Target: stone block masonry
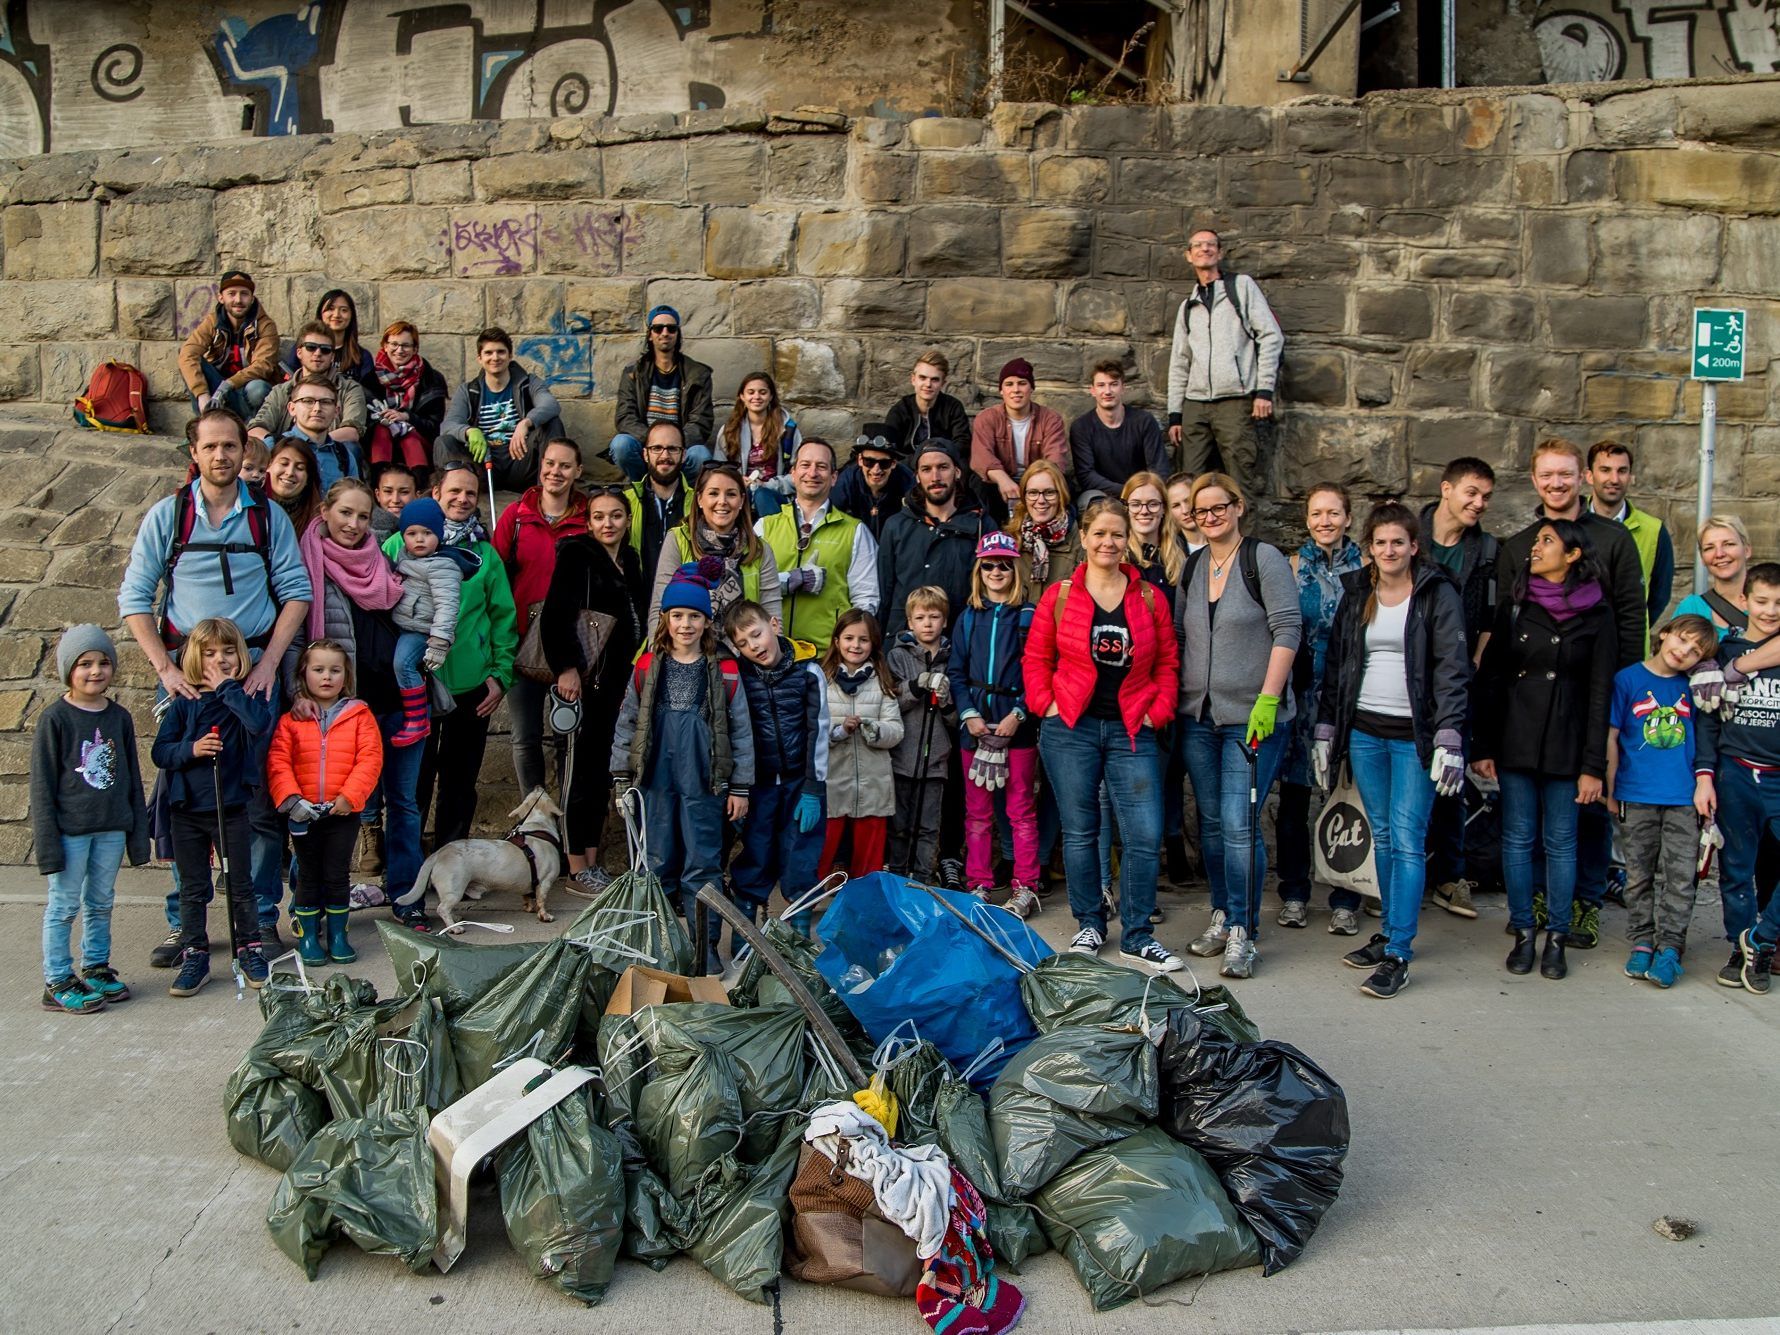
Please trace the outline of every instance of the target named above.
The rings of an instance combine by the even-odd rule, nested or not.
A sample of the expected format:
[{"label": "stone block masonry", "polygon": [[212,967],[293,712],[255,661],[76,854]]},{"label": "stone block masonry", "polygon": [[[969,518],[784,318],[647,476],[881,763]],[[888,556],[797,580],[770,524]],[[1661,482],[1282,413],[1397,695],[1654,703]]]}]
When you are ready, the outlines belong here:
[{"label": "stone block masonry", "polygon": [[[1750,378],[1721,396],[1718,507],[1743,513],[1762,555],[1780,553],[1780,364],[1780,79],[1660,89],[1386,95],[1267,108],[1000,106],[988,119],[847,119],[828,113],[711,112],[458,125],[22,158],[0,163],[0,263],[12,316],[0,344],[0,576],[0,759],[22,783],[23,733],[55,689],[47,644],[68,619],[115,621],[115,583],[138,517],[183,471],[172,442],[68,431],[67,401],[105,357],[132,360],[150,376],[156,427],[172,435],[188,414],[175,362],[179,341],[211,307],[222,268],[248,267],[282,329],[294,330],[330,285],[353,291],[367,330],[407,317],[422,329],[422,351],[455,384],[473,365],[473,333],[500,322],[562,400],[570,433],[597,447],[611,434],[616,371],[642,349],[647,306],[665,300],[682,309],[691,353],[715,364],[722,409],[747,369],[771,368],[805,431],[845,443],[903,392],[914,353],[936,343],[954,362],[954,389],[973,410],[994,401],[994,372],[1017,353],[1039,368],[1038,398],[1071,415],[1087,409],[1086,371],[1107,356],[1126,364],[1132,404],[1162,412],[1173,316],[1193,281],[1180,251],[1191,228],[1218,227],[1234,269],[1256,275],[1279,313],[1288,341],[1265,522],[1279,539],[1299,540],[1292,494],[1327,476],[1366,496],[1430,497],[1446,461],[1479,453],[1503,471],[1491,527],[1512,532],[1531,508],[1525,461],[1539,436],[1626,439],[1640,458],[1638,500],[1670,521],[1679,554],[1692,552],[1694,393],[1683,382],[1692,306],[1735,305],[1749,310]],[[487,810],[501,812],[511,768],[502,739],[489,747]],[[29,836],[0,804],[0,861],[24,858]],[[145,706],[151,681],[126,649],[125,699]]]}]

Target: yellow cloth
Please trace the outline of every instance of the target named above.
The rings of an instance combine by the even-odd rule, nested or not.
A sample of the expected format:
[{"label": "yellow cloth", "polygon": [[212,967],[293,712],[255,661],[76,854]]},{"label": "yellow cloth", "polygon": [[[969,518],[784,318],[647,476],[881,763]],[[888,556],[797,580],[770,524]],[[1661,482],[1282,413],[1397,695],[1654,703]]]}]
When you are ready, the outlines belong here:
[{"label": "yellow cloth", "polygon": [[895,1096],[888,1090],[881,1074],[873,1074],[869,1087],[852,1095],[854,1103],[884,1126],[887,1137],[894,1138],[897,1124],[898,1108]]}]

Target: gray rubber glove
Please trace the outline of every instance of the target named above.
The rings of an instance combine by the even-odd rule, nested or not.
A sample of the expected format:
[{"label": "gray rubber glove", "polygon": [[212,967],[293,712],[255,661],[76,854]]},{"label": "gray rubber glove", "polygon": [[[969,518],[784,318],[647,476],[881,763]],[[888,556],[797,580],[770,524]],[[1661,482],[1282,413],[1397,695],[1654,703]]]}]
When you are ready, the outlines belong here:
[{"label": "gray rubber glove", "polygon": [[916,684],[919,689],[928,693],[939,707],[944,708],[950,703],[951,693],[949,679],[944,672],[930,671],[917,675]]},{"label": "gray rubber glove", "polygon": [[1440,797],[1451,797],[1458,795],[1463,790],[1464,774],[1463,744],[1459,732],[1444,728],[1435,734],[1433,755],[1430,768],[1430,776]]},{"label": "gray rubber glove", "polygon": [[1314,728],[1311,761],[1313,781],[1318,790],[1327,792],[1330,787],[1330,773],[1335,727],[1330,724],[1319,724]]},{"label": "gray rubber glove", "polygon": [[326,814],[326,808],[299,797],[286,813],[290,821],[299,824],[309,824]]},{"label": "gray rubber glove", "polygon": [[976,748],[967,777],[969,781],[991,793],[1005,787],[1009,780],[1007,740],[993,733],[988,733],[976,739]]}]

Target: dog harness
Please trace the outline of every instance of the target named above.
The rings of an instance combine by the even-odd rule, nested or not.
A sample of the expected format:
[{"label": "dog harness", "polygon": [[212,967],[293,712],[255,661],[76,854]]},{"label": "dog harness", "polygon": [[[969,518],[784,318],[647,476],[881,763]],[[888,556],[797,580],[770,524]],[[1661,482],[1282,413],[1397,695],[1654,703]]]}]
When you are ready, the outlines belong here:
[{"label": "dog harness", "polygon": [[527,841],[531,839],[541,840],[555,849],[566,867],[566,855],[561,841],[554,832],[541,830],[526,830],[516,827],[503,840],[518,848],[525,857],[529,870],[531,882],[530,894],[535,896],[541,888],[542,880],[536,856]]}]

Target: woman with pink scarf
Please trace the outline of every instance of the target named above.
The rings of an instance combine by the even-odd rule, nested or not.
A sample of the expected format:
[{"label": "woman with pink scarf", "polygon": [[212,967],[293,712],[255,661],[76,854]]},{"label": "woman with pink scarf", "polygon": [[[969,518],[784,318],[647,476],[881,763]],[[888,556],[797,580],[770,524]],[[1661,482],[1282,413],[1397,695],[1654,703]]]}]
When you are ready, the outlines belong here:
[{"label": "woman with pink scarf", "polygon": [[[376,715],[384,744],[382,787],[386,824],[385,894],[391,903],[411,888],[420,864],[420,824],[416,793],[423,746],[392,746],[390,740],[402,727],[403,713],[394,667],[397,631],[389,614],[404,593],[402,581],[374,540],[370,521],[374,499],[366,482],[350,478],[338,480],[327,492],[320,515],[299,538],[299,546],[316,595],[310,605],[307,638],[329,638],[344,647],[353,670],[354,692]],[[397,919],[418,931],[428,930],[419,905],[396,911]]]}]

